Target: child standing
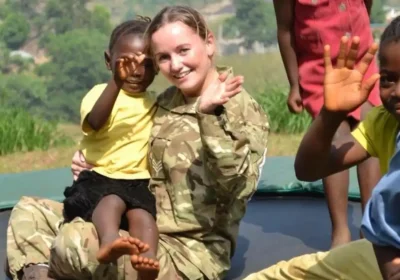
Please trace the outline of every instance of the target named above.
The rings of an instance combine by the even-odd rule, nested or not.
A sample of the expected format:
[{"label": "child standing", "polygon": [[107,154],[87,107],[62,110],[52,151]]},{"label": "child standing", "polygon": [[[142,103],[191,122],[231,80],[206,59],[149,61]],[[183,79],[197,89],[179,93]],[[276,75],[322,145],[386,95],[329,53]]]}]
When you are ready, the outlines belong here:
[{"label": "child standing", "polygon": [[[92,221],[98,233],[100,246],[97,258],[100,263],[114,262],[122,255],[131,255],[132,264],[139,272],[141,279],[155,279],[159,268],[156,259],[158,240],[158,230],[156,224],[156,216],[155,199],[148,187],[150,177],[147,166],[148,142],[152,125],[152,120],[156,110],[156,95],[145,90],[153,81],[156,73],[152,60],[143,54],[145,48],[143,36],[150,21],[149,18],[124,22],[112,32],[108,50],[105,54],[105,61],[108,69],[112,72],[113,76],[108,83],[95,86],[84,98],[81,105],[81,125],[84,136],[81,142],[81,149],[87,161],[95,166],[91,171],[82,171],[72,186],[65,189],[64,212],[66,223],[79,216],[86,221]],[[119,237],[119,228],[128,230],[132,238]]]},{"label": "child standing", "polygon": [[[399,159],[399,152],[398,139],[400,124],[400,17],[396,17],[386,28],[381,37],[378,56],[380,63],[380,95],[383,105],[375,107],[352,133],[333,140],[335,131],[348,114],[365,102],[379,76],[375,74],[363,83],[362,81],[373,58],[377,49],[376,43],[370,49],[359,64],[355,67],[358,50],[362,43],[359,38],[353,38],[350,50],[346,51],[348,38],[342,38],[338,59],[336,63],[337,67],[333,68],[330,61],[329,46],[325,49],[326,72],[324,88],[324,108],[316,118],[306,134],[299,148],[295,164],[296,174],[303,180],[312,181],[328,175],[336,173],[362,162],[371,157],[379,158],[381,173],[386,175],[378,184],[370,201],[367,205],[363,220],[362,228],[365,235],[374,245],[376,256],[384,279],[396,279],[395,275],[400,271],[400,250],[398,230],[398,206],[396,202],[398,190],[397,171]],[[346,256],[336,255],[338,263],[342,263]],[[356,269],[347,277],[355,279]],[[318,263],[313,265],[308,262],[309,267],[316,267]],[[328,265],[321,261],[321,267]],[[356,252],[361,256],[366,252]],[[364,275],[374,275],[370,271]],[[353,270],[346,267],[346,272]],[[318,256],[320,260],[324,257]]]},{"label": "child standing", "polygon": [[[304,107],[314,120],[319,114],[324,102],[323,93],[324,68],[323,55],[323,45],[330,44],[332,57],[335,61],[339,52],[339,43],[341,36],[359,36],[361,43],[356,61],[357,63],[366,52],[373,39],[370,27],[369,14],[373,1],[352,0],[274,0],[278,29],[278,40],[282,57],[290,85],[290,91],[287,102],[290,111],[294,113],[300,113]],[[323,179],[324,188],[326,195],[332,223],[332,247],[349,242],[351,237],[347,221],[347,207],[349,176],[349,171],[345,170],[339,173],[330,175]],[[378,86],[374,86],[368,98],[362,106],[351,111],[338,127],[335,137],[341,137],[349,134],[372,107],[380,104]],[[376,159],[372,158],[358,165],[357,169],[363,209],[369,197],[372,189],[380,177],[379,166]],[[366,78],[377,72],[377,66],[374,59],[366,73]]]}]

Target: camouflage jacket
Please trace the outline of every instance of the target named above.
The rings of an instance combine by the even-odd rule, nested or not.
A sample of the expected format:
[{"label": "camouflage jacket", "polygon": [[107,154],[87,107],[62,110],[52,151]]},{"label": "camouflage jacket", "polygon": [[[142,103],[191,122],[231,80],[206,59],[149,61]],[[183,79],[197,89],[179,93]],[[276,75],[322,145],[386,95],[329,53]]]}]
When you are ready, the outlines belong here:
[{"label": "camouflage jacket", "polygon": [[[260,172],[259,168],[265,157],[269,127],[267,116],[260,107],[246,91],[241,92],[224,105],[225,109],[221,116],[199,114],[196,109],[197,101],[187,104],[182,94],[176,87],[171,87],[158,97],[158,107],[150,139],[149,162],[151,177],[150,188],[156,197],[157,209],[157,222],[160,232],[160,242],[170,252],[177,267],[191,279],[196,279],[196,275],[192,275],[185,263],[189,262],[197,267],[209,279],[222,279],[230,267],[230,259],[234,252],[240,222],[244,215],[247,202],[255,191]],[[178,256],[186,259],[179,262]]]}]

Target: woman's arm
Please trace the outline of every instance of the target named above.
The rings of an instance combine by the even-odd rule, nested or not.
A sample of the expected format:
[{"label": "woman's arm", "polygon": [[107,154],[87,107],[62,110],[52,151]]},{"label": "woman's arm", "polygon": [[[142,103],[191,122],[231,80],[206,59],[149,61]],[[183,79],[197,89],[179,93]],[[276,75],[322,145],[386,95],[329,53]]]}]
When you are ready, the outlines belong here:
[{"label": "woman's arm", "polygon": [[206,114],[198,113],[201,140],[203,144],[204,158],[204,163],[213,178],[224,191],[230,193],[239,186],[239,189],[248,187],[247,180],[249,183],[249,190],[244,193],[254,192],[260,172],[260,165],[264,160],[267,144],[269,129],[268,119],[261,108],[250,96],[247,92],[244,91],[229,100],[220,110],[217,114]]},{"label": "woman's arm", "polygon": [[89,170],[93,168],[94,166],[86,162],[86,160],[83,154],[80,150],[79,150],[75,152],[72,159],[71,170],[73,174],[73,179],[74,181],[78,178],[81,171],[85,170]]}]

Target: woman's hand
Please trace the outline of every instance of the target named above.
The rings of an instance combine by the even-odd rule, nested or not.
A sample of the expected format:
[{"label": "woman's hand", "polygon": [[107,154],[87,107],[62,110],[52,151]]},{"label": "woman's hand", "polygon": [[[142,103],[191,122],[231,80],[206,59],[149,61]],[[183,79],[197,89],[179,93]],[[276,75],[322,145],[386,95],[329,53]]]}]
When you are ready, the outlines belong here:
[{"label": "woman's hand", "polygon": [[80,150],[76,151],[72,159],[71,170],[73,174],[73,180],[75,181],[78,177],[81,171],[86,170],[92,169],[93,167],[93,165],[87,163],[84,156]]},{"label": "woman's hand", "polygon": [[371,45],[368,51],[364,56],[359,64],[355,67],[356,60],[360,41],[359,37],[354,37],[352,40],[350,50],[347,52],[348,38],[344,36],[341,40],[339,55],[337,61],[336,68],[333,68],[331,62],[330,49],[329,45],[325,46],[324,51],[325,70],[324,89],[324,105],[326,110],[333,112],[347,113],[351,112],[363,104],[368,98],[369,94],[380,75],[377,73],[373,75],[366,81],[362,82],[365,74],[377,51],[378,47],[375,43]]},{"label": "woman's hand", "polygon": [[200,101],[198,109],[200,113],[208,114],[212,114],[218,106],[225,104],[231,98],[242,91],[242,85],[244,81],[243,76],[236,76],[228,80],[228,72],[224,72],[213,82],[207,88],[200,97]]}]

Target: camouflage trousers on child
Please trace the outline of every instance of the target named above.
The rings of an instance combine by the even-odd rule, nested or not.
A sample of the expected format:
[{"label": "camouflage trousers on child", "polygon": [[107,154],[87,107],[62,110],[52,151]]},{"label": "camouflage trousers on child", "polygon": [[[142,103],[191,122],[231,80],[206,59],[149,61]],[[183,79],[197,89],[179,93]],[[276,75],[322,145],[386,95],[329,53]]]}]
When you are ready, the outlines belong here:
[{"label": "camouflage trousers on child", "polygon": [[[96,256],[99,246],[97,234],[93,224],[85,222],[79,217],[71,222],[63,225],[62,204],[58,202],[34,197],[22,197],[12,211],[7,231],[7,254],[10,272],[14,280],[18,280],[17,273],[28,264],[48,264],[54,277],[64,279],[85,279],[110,280],[137,279],[137,273],[131,265],[129,256],[124,256],[119,259],[117,264],[104,265],[97,262]],[[195,277],[188,275],[184,276],[176,269],[174,261],[184,261],[178,256],[172,257],[167,251],[169,239],[161,234],[158,252],[161,270],[159,276],[159,280],[182,279],[203,279],[198,269],[189,263],[185,264]],[[120,231],[121,236],[128,236],[128,232]]]}]

